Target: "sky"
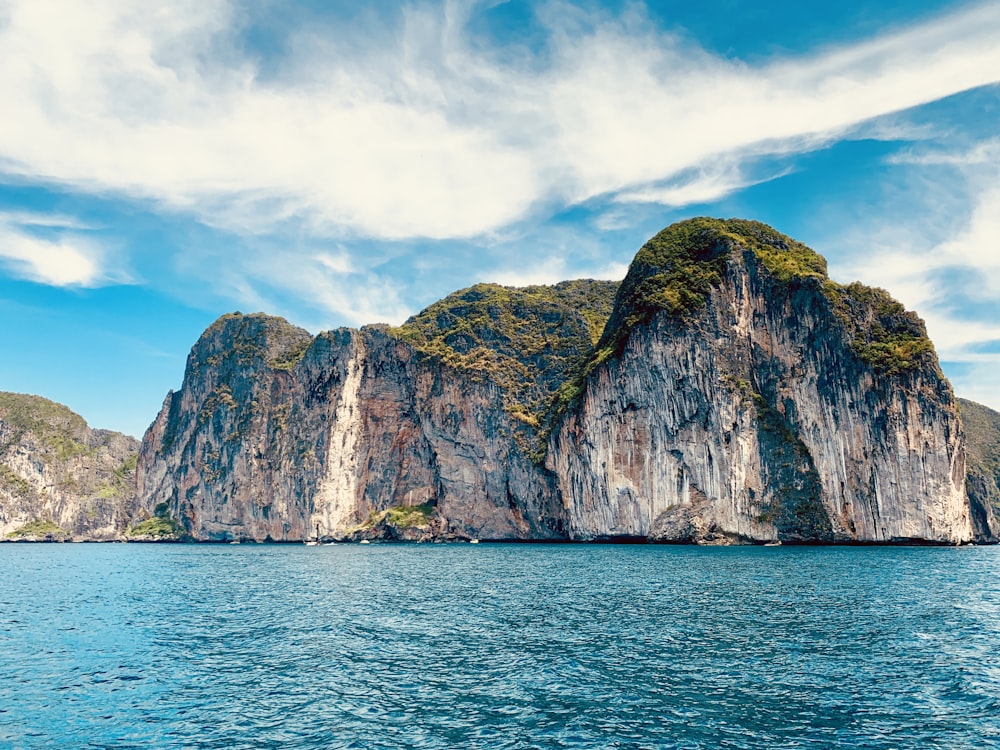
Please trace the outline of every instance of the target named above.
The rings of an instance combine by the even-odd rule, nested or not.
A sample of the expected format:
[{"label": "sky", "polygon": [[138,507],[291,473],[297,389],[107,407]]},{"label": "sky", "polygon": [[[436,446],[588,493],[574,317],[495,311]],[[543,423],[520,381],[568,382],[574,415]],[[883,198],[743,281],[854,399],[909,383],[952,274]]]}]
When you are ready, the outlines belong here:
[{"label": "sky", "polygon": [[583,277],[621,279],[642,242],[673,221],[699,215],[761,219],[827,257],[832,279],[883,287],[923,317],[956,393],[1000,410],[1000,4],[919,0],[631,2],[350,2],[271,0],[94,0],[0,0],[0,390],[35,393],[71,406],[93,425],[140,436],[182,377],[187,352],[217,316],[236,310],[280,315],[312,332],[379,322],[396,324],[450,292],[483,281],[520,285]]}]

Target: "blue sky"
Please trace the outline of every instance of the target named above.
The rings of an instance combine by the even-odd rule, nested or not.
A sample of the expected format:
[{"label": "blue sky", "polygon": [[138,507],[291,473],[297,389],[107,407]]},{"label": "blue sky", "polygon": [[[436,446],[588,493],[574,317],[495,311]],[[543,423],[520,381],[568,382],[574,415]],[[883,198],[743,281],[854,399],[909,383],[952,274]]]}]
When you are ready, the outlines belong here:
[{"label": "blue sky", "polygon": [[583,277],[621,278],[643,240],[675,220],[697,215],[759,218],[825,254],[834,279],[883,286],[924,317],[957,394],[1000,407],[1000,4],[957,2],[580,2],[279,2],[275,0],[102,0],[74,5],[56,0],[0,0],[0,307],[5,333],[0,351],[0,390],[32,392],[66,403],[94,425],[140,435],[182,376],[186,354],[202,330],[223,312],[259,310],[283,316],[311,331],[376,322],[396,323],[453,290],[484,280],[520,285]]}]

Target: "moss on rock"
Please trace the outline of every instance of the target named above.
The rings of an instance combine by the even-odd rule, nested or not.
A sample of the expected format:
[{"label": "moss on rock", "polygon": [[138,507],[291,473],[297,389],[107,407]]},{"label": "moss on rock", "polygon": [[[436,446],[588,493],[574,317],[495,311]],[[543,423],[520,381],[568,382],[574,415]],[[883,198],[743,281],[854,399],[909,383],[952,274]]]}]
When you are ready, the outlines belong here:
[{"label": "moss on rock", "polygon": [[475,382],[489,381],[500,387],[504,406],[508,413],[528,429],[536,432],[542,429],[555,393],[586,362],[610,315],[617,287],[614,281],[575,280],[551,286],[507,287],[494,284],[479,284],[455,293],[433,304],[398,327],[389,329],[390,334],[413,345],[425,355],[463,372]]},{"label": "moss on rock", "polygon": [[61,540],[69,539],[69,533],[63,529],[50,519],[39,519],[30,522],[7,534],[7,538],[15,539]]},{"label": "moss on rock", "polygon": [[914,312],[908,311],[885,290],[868,286],[855,282],[844,286],[828,280],[823,286],[824,295],[831,301],[834,311],[850,337],[852,350],[877,372],[889,375],[895,375],[934,365],[937,361],[933,345],[927,335],[923,321]]},{"label": "moss on rock", "polygon": [[[992,510],[995,525],[1000,520],[1000,413],[978,403],[961,398],[957,400],[966,440],[967,488],[971,499],[980,505],[984,511],[988,505]],[[997,528],[993,533],[1000,532]],[[982,523],[986,525],[986,518]]]},{"label": "moss on rock", "polygon": [[185,530],[175,521],[168,517],[157,516],[141,522],[130,528],[125,534],[126,538],[134,540],[147,539],[167,541],[174,540],[181,540],[187,536]]},{"label": "moss on rock", "polygon": [[403,531],[412,529],[421,530],[429,529],[436,514],[436,507],[429,503],[415,505],[396,505],[381,511],[371,511],[366,520],[352,528],[348,529],[345,533],[346,537],[357,536],[366,537],[365,532],[370,532],[381,527],[392,527],[398,530]]},{"label": "moss on rock", "polygon": [[38,396],[0,391],[0,419],[6,422],[22,433],[32,433],[50,452],[58,460],[62,461],[90,453],[90,449],[84,441],[88,426],[83,418],[63,405]]},{"label": "moss on rock", "polygon": [[32,489],[29,483],[5,464],[0,463],[0,487],[14,495],[26,499],[32,496]]}]

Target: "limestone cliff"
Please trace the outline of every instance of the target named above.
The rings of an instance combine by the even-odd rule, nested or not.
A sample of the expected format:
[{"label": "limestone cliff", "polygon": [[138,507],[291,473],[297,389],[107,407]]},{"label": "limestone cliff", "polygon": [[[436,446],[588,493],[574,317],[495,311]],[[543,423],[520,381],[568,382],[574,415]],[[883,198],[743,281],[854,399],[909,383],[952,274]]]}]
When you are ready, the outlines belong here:
[{"label": "limestone cliff", "polygon": [[964,487],[965,469],[960,427],[951,390],[939,369],[921,322],[882,292],[857,285],[843,287],[827,280],[823,258],[761,223],[738,221],[695,220],[665,229],[639,252],[618,294],[615,310],[576,397],[552,438],[545,464],[559,479],[568,533],[575,538],[634,536],[673,541],[742,541],[757,540],[883,542],[915,540],[955,543],[971,540],[972,532]]},{"label": "limestone cliff", "polygon": [[480,284],[436,303],[399,328],[340,329],[313,337],[281,319],[260,315],[223,315],[193,347],[180,391],[169,394],[141,449],[137,478],[143,513],[174,517],[197,539],[422,538],[588,539],[638,537],[662,541],[966,542],[975,535],[965,488],[965,450],[956,406],[920,320],[879,290],[829,281],[822,256],[757,222],[697,219],[671,226],[642,248],[621,285],[590,281],[517,289]]},{"label": "limestone cliff", "polygon": [[[314,338],[276,317],[225,315],[202,336],[189,357],[182,389],[168,396],[163,409],[145,436],[139,462],[139,492],[148,510],[163,504],[198,539],[261,539],[286,540],[373,535],[420,537],[555,538],[561,535],[553,482],[530,460],[528,443],[515,439],[524,424],[505,404],[503,391],[489,378],[442,365],[441,360],[380,327],[327,332]],[[414,525],[386,525],[386,511],[417,505],[426,510]]]},{"label": "limestone cliff", "polygon": [[965,399],[958,399],[967,444],[967,472],[966,483],[971,509],[975,539],[980,542],[995,542],[1000,540],[1000,413],[982,405]]},{"label": "limestone cliff", "polygon": [[112,431],[90,429],[83,418],[61,405],[37,396],[0,392],[0,539],[51,540],[80,539],[113,540],[126,531],[135,512],[135,471],[138,440]]}]

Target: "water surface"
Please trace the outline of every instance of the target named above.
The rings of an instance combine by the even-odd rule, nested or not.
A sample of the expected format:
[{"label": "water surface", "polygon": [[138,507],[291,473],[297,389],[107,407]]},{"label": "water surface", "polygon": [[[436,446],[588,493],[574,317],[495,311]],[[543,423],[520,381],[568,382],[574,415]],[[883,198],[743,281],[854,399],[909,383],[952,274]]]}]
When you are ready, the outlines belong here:
[{"label": "water surface", "polygon": [[0,545],[0,748],[196,748],[943,748],[1000,746],[1000,548],[714,548],[650,546],[406,545],[271,546],[267,545],[7,545]]}]

